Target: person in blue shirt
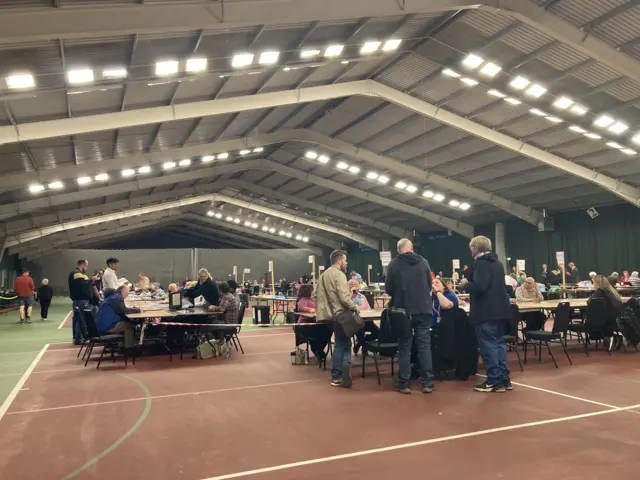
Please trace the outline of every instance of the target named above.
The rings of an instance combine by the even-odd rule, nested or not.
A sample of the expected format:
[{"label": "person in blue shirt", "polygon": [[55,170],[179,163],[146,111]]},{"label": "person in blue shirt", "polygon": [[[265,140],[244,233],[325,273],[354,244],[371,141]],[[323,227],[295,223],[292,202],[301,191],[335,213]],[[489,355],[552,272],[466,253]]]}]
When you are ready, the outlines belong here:
[{"label": "person in blue shirt", "polygon": [[444,284],[441,279],[437,278],[433,280],[432,290],[433,292],[433,322],[432,326],[436,326],[441,317],[440,313],[442,309],[447,310],[459,307],[459,301],[457,295]]},{"label": "person in blue shirt", "polygon": [[125,348],[130,348],[135,346],[135,325],[125,320],[125,315],[131,313],[138,313],[141,311],[136,308],[127,308],[125,305],[125,300],[129,294],[129,288],[126,286],[121,286],[116,292],[107,297],[100,306],[96,316],[96,324],[100,335],[109,334],[124,334],[124,338]]}]

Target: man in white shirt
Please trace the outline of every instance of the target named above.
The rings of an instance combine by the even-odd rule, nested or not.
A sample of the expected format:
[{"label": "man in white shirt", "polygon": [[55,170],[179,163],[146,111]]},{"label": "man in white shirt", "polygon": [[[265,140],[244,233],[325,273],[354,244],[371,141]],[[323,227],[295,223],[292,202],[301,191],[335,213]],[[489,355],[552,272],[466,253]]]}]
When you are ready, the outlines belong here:
[{"label": "man in white shirt", "polygon": [[109,257],[106,261],[107,267],[103,275],[103,288],[106,293],[105,297],[106,296],[119,288],[119,281],[117,276],[116,271],[119,265],[119,260],[113,257]]}]

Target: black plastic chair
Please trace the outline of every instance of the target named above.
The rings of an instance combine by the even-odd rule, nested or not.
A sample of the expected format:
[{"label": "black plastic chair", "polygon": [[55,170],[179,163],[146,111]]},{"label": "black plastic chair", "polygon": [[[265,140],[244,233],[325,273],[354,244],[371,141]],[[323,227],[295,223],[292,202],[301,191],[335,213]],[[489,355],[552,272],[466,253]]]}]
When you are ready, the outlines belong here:
[{"label": "black plastic chair", "polygon": [[511,308],[512,314],[507,326],[508,328],[506,333],[503,338],[507,347],[512,348],[516,353],[521,371],[524,372],[522,361],[518,350],[519,336],[520,313],[517,305],[513,304],[512,303]]},{"label": "black plastic chair", "polygon": [[[541,362],[542,347],[542,343],[545,344],[556,368],[559,368],[551,349],[549,343],[560,343],[571,365],[572,361],[566,347],[566,341],[567,331],[570,325],[571,306],[567,301],[559,304],[556,310],[554,324],[551,332],[543,330],[535,331],[525,331],[525,340],[538,341],[538,358]],[[527,341],[525,341],[525,351],[524,362],[526,365],[527,359]]]},{"label": "black plastic chair", "polygon": [[[86,359],[85,363],[85,367],[87,366],[92,352],[95,345],[102,345],[103,347],[96,369],[98,369],[108,348],[110,352],[112,361],[115,363],[115,350],[123,339],[123,335],[119,334],[112,334],[100,335],[97,325],[93,310],[83,310],[83,316],[89,338],[87,348],[85,352]],[[126,351],[123,349],[123,354],[125,366],[128,364],[127,361]],[[135,357],[133,357],[133,363],[135,366]]]},{"label": "black plastic chair", "polygon": [[[577,333],[579,338],[583,342],[585,355],[589,357],[588,348],[588,341],[594,340],[596,345],[597,351],[599,341],[603,341],[607,335],[606,328],[606,324],[609,313],[606,307],[606,303],[604,298],[591,298],[587,305],[586,317],[583,323],[569,323],[568,327],[568,331]],[[610,356],[611,352],[607,350]],[[571,312],[568,314],[571,316]]]},{"label": "black plastic chair", "polygon": [[[235,327],[224,332],[224,336],[226,343],[233,343],[236,350],[240,349],[241,353],[244,354],[244,351],[242,346],[238,334],[240,333],[242,327]],[[246,308],[245,304],[241,304],[239,309],[238,316],[238,324],[242,325]]]},{"label": "black plastic chair", "polygon": [[368,354],[372,354],[375,365],[378,384],[381,385],[378,357],[386,357],[391,359],[391,375],[394,376],[394,359],[397,355],[399,346],[398,341],[398,332],[405,332],[408,324],[408,329],[412,329],[410,317],[404,312],[399,310],[385,309],[381,316],[380,330],[378,340],[366,341],[366,350],[363,348],[362,367],[362,378],[365,378],[365,365]]}]

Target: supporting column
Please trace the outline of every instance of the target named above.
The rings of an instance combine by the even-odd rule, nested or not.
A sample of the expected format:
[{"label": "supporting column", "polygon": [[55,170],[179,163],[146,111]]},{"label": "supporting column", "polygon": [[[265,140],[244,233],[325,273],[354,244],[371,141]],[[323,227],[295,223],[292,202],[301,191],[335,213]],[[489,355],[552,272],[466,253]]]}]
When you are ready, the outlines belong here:
[{"label": "supporting column", "polygon": [[6,238],[0,238],[0,244],[2,245],[0,251],[0,263],[2,262],[6,248],[6,242],[7,244]]},{"label": "supporting column", "polygon": [[198,263],[199,259],[198,258],[198,249],[196,248],[192,248],[190,254],[190,266],[189,273],[190,277],[189,277],[191,280],[196,279],[197,281]]},{"label": "supporting column", "polygon": [[505,236],[505,228],[504,223],[500,222],[496,222],[495,227],[495,234],[494,251],[504,266],[506,271],[508,270],[506,249]]}]

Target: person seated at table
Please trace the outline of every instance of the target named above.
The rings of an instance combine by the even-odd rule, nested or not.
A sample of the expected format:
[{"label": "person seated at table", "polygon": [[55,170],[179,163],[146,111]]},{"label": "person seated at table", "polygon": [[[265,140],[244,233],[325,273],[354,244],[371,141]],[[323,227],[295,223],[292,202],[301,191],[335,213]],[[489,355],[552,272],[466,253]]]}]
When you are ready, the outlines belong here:
[{"label": "person seated at table", "polygon": [[[302,313],[316,313],[316,308],[315,301],[312,296],[313,292],[313,286],[306,284],[300,286],[297,297],[296,306],[296,311]],[[301,316],[298,316],[297,321],[299,323],[309,323],[315,321],[315,317],[313,318]]]},{"label": "person seated at table", "polygon": [[516,290],[516,300],[519,302],[533,302],[538,303],[543,301],[544,299],[540,291],[536,282],[532,277],[527,277],[523,285],[519,286]]},{"label": "person seated at table", "polygon": [[148,277],[141,272],[138,275],[139,280],[134,286],[136,291],[146,291],[150,289],[150,281]]},{"label": "person seated at table", "polygon": [[629,282],[630,276],[629,271],[625,271],[627,270],[623,271],[623,275],[620,277],[619,282],[623,284]]},{"label": "person seated at table", "polygon": [[440,311],[456,308],[459,306],[459,300],[456,294],[450,289],[449,285],[444,283],[441,279],[436,279],[432,281],[433,303],[433,320],[432,327],[435,327],[441,319]]},{"label": "person seated at table", "polygon": [[[368,342],[376,340],[379,338],[379,327],[373,322],[365,322],[363,329],[359,331],[356,335],[357,340],[353,348],[354,354],[358,354],[359,350]],[[372,309],[367,299],[359,290],[359,281],[352,279],[348,283],[351,294],[351,298],[357,307],[359,311],[364,311]]]},{"label": "person seated at table", "polygon": [[176,283],[170,283],[167,288],[167,293],[172,294],[172,293],[176,293],[180,291],[180,289]]},{"label": "person seated at table", "polygon": [[238,305],[236,297],[233,292],[231,287],[228,282],[221,282],[219,285],[219,289],[222,294],[218,305],[209,305],[207,310],[222,313],[222,315],[218,316],[215,323],[234,324],[238,323]]},{"label": "person seated at table", "polygon": [[[309,344],[309,348],[319,361],[323,360],[325,356],[325,350],[331,336],[331,330],[323,323],[318,323],[314,325],[307,325],[296,327],[307,337],[299,343],[305,343],[305,339]],[[316,309],[315,301],[313,298],[313,286],[309,284],[304,284],[300,286],[296,303],[296,311],[300,313],[305,313],[316,314]],[[297,323],[316,323],[315,317],[298,316]]]},{"label": "person seated at table", "polygon": [[619,277],[616,277],[612,275],[612,276],[607,277],[607,279],[612,287],[616,288],[618,286],[619,282]]},{"label": "person seated at table", "polygon": [[217,285],[213,281],[212,277],[207,269],[201,268],[198,272],[198,282],[195,287],[186,288],[185,295],[190,299],[192,303],[194,303],[194,299],[202,295],[208,306],[215,306],[219,304],[220,300],[220,294]]},{"label": "person seated at table", "polygon": [[150,286],[150,296],[155,299],[161,299],[165,298],[165,293],[164,291],[159,284],[153,282]]},{"label": "person seated at table", "polygon": [[614,342],[617,344],[621,340],[614,337],[614,332],[618,330],[616,321],[624,305],[621,297],[615,288],[612,287],[607,278],[602,275],[597,275],[594,279],[594,285],[595,291],[589,301],[595,298],[604,299],[605,309],[607,316],[603,330],[606,337],[610,338],[613,342],[609,345],[610,350]]},{"label": "person seated at table", "polygon": [[633,271],[630,276],[628,282],[632,287],[636,288],[640,288],[640,277],[638,271]]},{"label": "person seated at table", "polygon": [[139,313],[141,309],[135,308],[126,308],[125,301],[129,294],[129,288],[126,286],[122,286],[117,289],[115,293],[107,297],[100,306],[96,315],[96,324],[100,335],[111,334],[124,334],[124,342],[125,348],[131,348],[135,346],[135,325],[126,320],[125,315],[133,313]]}]

